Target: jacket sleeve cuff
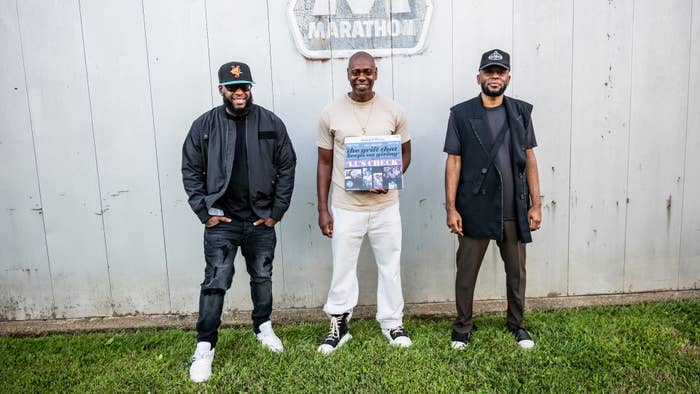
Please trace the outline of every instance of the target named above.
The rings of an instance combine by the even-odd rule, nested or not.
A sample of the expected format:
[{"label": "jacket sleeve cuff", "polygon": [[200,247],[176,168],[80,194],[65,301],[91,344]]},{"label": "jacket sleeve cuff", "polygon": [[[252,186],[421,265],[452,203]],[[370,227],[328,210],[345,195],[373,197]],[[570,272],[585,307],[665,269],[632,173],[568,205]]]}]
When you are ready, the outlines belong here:
[{"label": "jacket sleeve cuff", "polygon": [[207,208],[200,210],[196,213],[201,223],[205,223],[209,218],[210,216],[208,213]]},{"label": "jacket sleeve cuff", "polygon": [[281,221],[282,217],[284,216],[285,210],[275,207],[273,207],[270,214],[270,217],[278,222]]}]

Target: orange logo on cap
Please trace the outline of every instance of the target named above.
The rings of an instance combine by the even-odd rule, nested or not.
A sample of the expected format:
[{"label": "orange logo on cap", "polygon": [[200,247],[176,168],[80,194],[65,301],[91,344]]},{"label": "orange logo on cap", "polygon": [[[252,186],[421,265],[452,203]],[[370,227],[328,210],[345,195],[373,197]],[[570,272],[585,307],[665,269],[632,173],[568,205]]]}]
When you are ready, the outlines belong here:
[{"label": "orange logo on cap", "polygon": [[239,78],[241,73],[239,64],[235,66],[231,66],[231,70],[230,72],[235,78]]}]

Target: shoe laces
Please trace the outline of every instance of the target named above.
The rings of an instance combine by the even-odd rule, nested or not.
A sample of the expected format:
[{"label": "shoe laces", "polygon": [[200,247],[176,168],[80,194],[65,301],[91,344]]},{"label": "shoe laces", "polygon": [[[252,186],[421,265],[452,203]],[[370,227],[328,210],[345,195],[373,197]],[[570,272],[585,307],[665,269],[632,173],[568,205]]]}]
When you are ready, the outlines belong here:
[{"label": "shoe laces", "polygon": [[396,338],[398,336],[406,336],[404,328],[401,324],[401,326],[399,326],[389,329],[389,332],[392,338]]},{"label": "shoe laces", "polygon": [[327,338],[331,338],[338,339],[340,338],[340,328],[339,326],[342,319],[343,318],[339,317],[332,316],[330,320],[330,327],[327,336]]},{"label": "shoe laces", "polygon": [[209,352],[195,352],[195,353],[191,358],[190,364],[191,364],[198,360],[207,359],[211,357],[211,351],[207,351]]}]

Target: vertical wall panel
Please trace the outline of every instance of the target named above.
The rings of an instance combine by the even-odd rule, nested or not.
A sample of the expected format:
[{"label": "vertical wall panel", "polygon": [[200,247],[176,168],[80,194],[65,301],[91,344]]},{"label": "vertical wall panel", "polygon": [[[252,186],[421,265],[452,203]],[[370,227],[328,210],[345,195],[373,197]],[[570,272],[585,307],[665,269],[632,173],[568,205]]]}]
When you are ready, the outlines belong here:
[{"label": "vertical wall panel", "polygon": [[51,317],[53,302],[49,263],[47,254],[36,168],[22,57],[16,5],[16,1],[4,0],[0,2],[0,51],[5,59],[0,66],[0,134],[0,156],[5,164],[0,169],[0,264],[0,320],[19,320]]},{"label": "vertical wall panel", "polygon": [[[269,1],[270,44],[272,56],[272,80],[274,88],[274,106],[276,114],[284,121],[297,155],[295,186],[290,208],[278,226],[279,236],[278,243],[282,242],[282,254],[277,254],[275,265],[279,268],[284,263],[284,292],[281,297],[275,299],[275,305],[291,307],[318,307],[325,302],[331,276],[331,263],[330,240],[322,235],[317,224],[316,172],[317,152],[316,140],[318,123],[322,109],[331,99],[331,61],[311,61],[305,58],[296,50],[290,31],[285,1]],[[281,279],[277,270],[273,277],[273,283]]]},{"label": "vertical wall panel", "polygon": [[[253,79],[256,83],[252,91],[255,103],[273,111],[270,54],[269,31],[266,1],[224,0],[206,1],[211,71],[214,85],[218,84],[218,70],[221,64],[235,60],[244,62],[250,66]],[[249,277],[245,269],[245,262],[239,249],[235,262],[236,272],[226,300],[225,309],[238,308],[251,309],[252,305],[250,294]],[[273,295],[278,296],[282,288],[284,273],[280,248],[281,241],[277,228],[278,237],[273,274]],[[214,105],[221,105],[221,96],[215,91],[214,96]]]},{"label": "vertical wall panel", "polygon": [[[460,1],[452,1],[452,19],[453,33],[452,37],[453,71],[453,92],[454,104],[473,98],[480,94],[480,88],[476,82],[476,78],[482,53],[490,49],[498,48],[512,53],[512,46],[513,6],[512,1],[500,0],[486,2],[477,0]],[[504,298],[506,294],[503,264],[498,253],[495,242],[492,242],[482,264],[476,286],[475,298],[481,299]],[[444,130],[441,138],[444,143]],[[441,190],[444,195],[444,186]]]},{"label": "vertical wall panel", "polygon": [[700,1],[694,0],[692,6],[692,18],[690,72],[688,110],[688,123],[686,133],[684,183],[684,194],[682,218],[683,219],[680,257],[679,288],[700,288],[700,204],[698,204],[698,196],[700,196],[700,155],[696,154],[700,151],[700,111],[696,110],[700,107],[700,78],[697,72],[700,67]]},{"label": "vertical wall panel", "polygon": [[681,221],[683,163],[687,116],[691,3],[683,0],[662,3],[647,0],[635,2],[633,44],[629,174],[628,187],[630,200],[627,214],[625,276],[625,291],[663,290],[677,288]]},{"label": "vertical wall panel", "polygon": [[574,13],[573,70],[573,99],[570,218],[569,279],[569,294],[622,292],[625,236],[626,182],[620,182],[627,177],[627,147],[629,135],[629,101],[632,46],[632,29],[633,1],[576,1]]},{"label": "vertical wall panel", "polygon": [[167,272],[164,251],[156,155],[144,34],[143,13],[140,0],[130,0],[116,3],[109,1],[89,1],[81,2],[89,87],[90,88],[97,160],[102,194],[103,214],[112,288],[114,313],[157,313],[170,309]]},{"label": "vertical wall panel", "polygon": [[[445,155],[442,151],[449,110],[452,104],[452,66],[451,61],[452,19],[450,2],[440,2],[434,7],[427,49],[419,56],[394,56],[394,83],[397,101],[406,109],[412,148],[412,163],[404,178],[405,187],[401,194],[401,205],[403,228],[402,270],[404,297],[407,302],[442,301],[454,299],[454,275],[455,271],[454,236],[445,225],[444,194],[444,169]],[[425,84],[415,82],[431,75]]]},{"label": "vertical wall panel", "polygon": [[42,191],[43,207],[55,294],[56,317],[108,315],[112,312],[101,208],[84,57],[79,6],[77,1],[55,1],[19,1],[20,24],[28,87],[28,94],[35,137],[40,186]]},{"label": "vertical wall panel", "polygon": [[144,1],[144,10],[149,59],[150,78],[161,194],[172,311],[178,313],[191,313],[197,311],[199,287],[204,275],[204,255],[202,247],[203,226],[190,208],[182,184],[181,169],[181,148],[192,123],[199,115],[211,108],[211,97],[216,88],[211,86],[204,0],[195,1],[185,0]]},{"label": "vertical wall panel", "polygon": [[567,265],[568,261],[570,133],[571,127],[571,69],[572,21],[573,5],[569,2],[528,0],[515,2],[514,43],[511,72],[514,88],[511,94],[533,104],[533,122],[539,147],[535,149],[538,163],[542,201],[542,228],[533,233],[533,244],[528,245],[528,296],[542,296],[563,295],[567,294]]}]

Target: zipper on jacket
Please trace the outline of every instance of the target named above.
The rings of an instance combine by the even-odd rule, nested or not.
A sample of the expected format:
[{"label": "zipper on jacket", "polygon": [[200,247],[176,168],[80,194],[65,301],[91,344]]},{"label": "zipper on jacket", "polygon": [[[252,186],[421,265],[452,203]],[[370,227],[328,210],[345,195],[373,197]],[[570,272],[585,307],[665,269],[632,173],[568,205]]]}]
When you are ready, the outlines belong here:
[{"label": "zipper on jacket", "polygon": [[255,211],[253,207],[253,196],[251,184],[252,180],[251,175],[251,166],[248,164],[250,163],[249,156],[248,143],[249,145],[248,130],[249,126],[250,110],[247,116],[246,114],[245,123],[245,130],[243,131],[245,134],[245,141],[246,159],[247,163],[246,163],[248,175],[248,192],[249,196],[248,197],[252,213],[257,216]]},{"label": "zipper on jacket", "polygon": [[500,185],[499,191],[500,195],[501,202],[500,223],[501,231],[499,235],[502,239],[504,238],[503,234],[504,230],[504,222],[503,213],[504,209],[503,192],[503,182],[501,173],[499,169],[495,164],[496,163],[492,163],[498,174],[499,175]]},{"label": "zipper on jacket", "polygon": [[235,145],[233,150],[230,165],[226,161],[228,150],[228,142],[230,137],[231,127],[231,120],[227,119],[224,112],[223,120],[226,126],[226,132],[224,138],[224,147],[223,145],[224,153],[224,164],[225,162],[224,170],[224,174],[226,178],[224,184],[222,196],[225,194],[229,184],[232,173],[233,162],[235,159]]}]

